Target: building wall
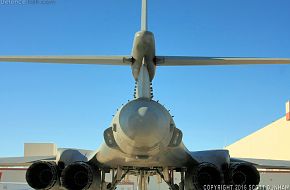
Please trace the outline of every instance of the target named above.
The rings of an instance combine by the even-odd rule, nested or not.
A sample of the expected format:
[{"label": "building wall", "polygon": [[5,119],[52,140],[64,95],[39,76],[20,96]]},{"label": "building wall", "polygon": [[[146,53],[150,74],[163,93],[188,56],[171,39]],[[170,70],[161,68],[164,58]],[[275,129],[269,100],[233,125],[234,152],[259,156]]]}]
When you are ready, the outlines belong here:
[{"label": "building wall", "polygon": [[268,171],[260,171],[260,179],[261,177],[260,185],[288,185],[288,189],[290,189],[290,171],[283,171],[285,172],[278,171],[274,172]]},{"label": "building wall", "polygon": [[283,117],[261,129],[230,145],[226,147],[230,152],[231,157],[248,158],[273,159],[271,160],[290,160],[290,121],[286,121],[286,117]]},{"label": "building wall", "polygon": [[0,178],[0,182],[26,182],[25,179],[26,170],[28,169],[24,168],[0,168],[0,172],[1,174]]},{"label": "building wall", "polygon": [[25,143],[24,146],[24,157],[35,156],[56,156],[57,154],[57,148],[56,144],[52,143]]}]

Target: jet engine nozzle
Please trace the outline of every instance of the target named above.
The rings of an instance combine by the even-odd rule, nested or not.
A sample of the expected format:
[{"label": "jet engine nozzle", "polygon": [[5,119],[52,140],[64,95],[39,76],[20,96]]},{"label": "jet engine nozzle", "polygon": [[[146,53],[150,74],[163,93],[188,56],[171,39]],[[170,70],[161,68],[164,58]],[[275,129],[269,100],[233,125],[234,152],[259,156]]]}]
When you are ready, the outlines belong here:
[{"label": "jet engine nozzle", "polygon": [[230,166],[230,174],[229,179],[230,177],[230,183],[234,185],[254,185],[254,186],[259,184],[260,180],[260,176],[258,171],[253,165],[245,163],[231,163]]},{"label": "jet engine nozzle", "polygon": [[34,189],[41,190],[46,190],[54,188],[59,186],[59,181],[58,168],[55,162],[49,162],[39,161],[34,163],[27,169],[26,176],[26,180],[30,187]]},{"label": "jet engine nozzle", "polygon": [[197,166],[191,169],[188,169],[188,172],[186,172],[186,177],[185,181],[186,189],[194,189],[198,190],[203,189],[204,185],[217,185],[222,183],[222,176],[220,171],[215,165],[208,163],[202,163]]},{"label": "jet engine nozzle", "polygon": [[68,165],[63,171],[61,177],[62,184],[66,189],[71,190],[80,190],[95,189],[99,189],[94,186],[95,185],[99,184],[96,182],[95,184],[96,175],[94,170],[91,166],[86,163],[82,162],[78,162]]}]

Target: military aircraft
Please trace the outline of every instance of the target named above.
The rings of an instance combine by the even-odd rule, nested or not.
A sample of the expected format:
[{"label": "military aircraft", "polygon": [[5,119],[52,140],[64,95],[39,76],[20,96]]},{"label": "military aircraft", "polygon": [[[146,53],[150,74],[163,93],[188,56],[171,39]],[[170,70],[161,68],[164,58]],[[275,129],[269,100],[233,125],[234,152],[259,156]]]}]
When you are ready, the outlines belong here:
[{"label": "military aircraft", "polygon": [[[155,41],[153,33],[147,30],[147,0],[142,0],[141,30],[135,34],[131,55],[125,56],[0,56],[0,62],[26,62],[49,63],[90,64],[127,65],[131,67],[133,77],[135,81],[134,99],[130,101],[118,109],[113,118],[111,124],[103,133],[104,142],[97,151],[74,149],[59,149],[56,157],[29,157],[13,159],[9,158],[0,158],[0,165],[10,165],[24,163],[30,163],[26,175],[27,182],[33,189],[43,190],[64,188],[70,190],[79,190],[94,189],[98,190],[115,189],[119,182],[127,175],[135,175],[139,176],[138,189],[146,190],[148,186],[148,176],[158,175],[165,181],[171,190],[184,190],[203,189],[204,185],[223,184],[227,185],[254,186],[259,184],[260,177],[257,167],[273,167],[272,164],[265,164],[256,160],[244,160],[236,158],[231,158],[227,150],[213,150],[193,152],[188,150],[182,142],[183,133],[175,124],[172,116],[164,106],[152,99],[152,83],[157,66],[215,65],[271,64],[290,64],[290,58],[251,58],[229,57],[196,57],[174,56],[160,56],[155,54]],[[175,184],[173,172],[180,172],[181,180],[180,184]],[[110,182],[105,181],[105,174],[112,171],[114,179]],[[283,167],[276,164],[276,168]]]}]

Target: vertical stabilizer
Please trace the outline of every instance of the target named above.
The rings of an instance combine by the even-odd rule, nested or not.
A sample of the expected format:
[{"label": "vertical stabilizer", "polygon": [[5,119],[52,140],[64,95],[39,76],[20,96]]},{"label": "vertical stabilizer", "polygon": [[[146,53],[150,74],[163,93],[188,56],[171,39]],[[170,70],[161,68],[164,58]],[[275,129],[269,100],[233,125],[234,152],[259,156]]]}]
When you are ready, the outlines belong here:
[{"label": "vertical stabilizer", "polygon": [[142,0],[142,11],[141,15],[142,13],[141,18],[141,31],[147,31],[147,0]]}]

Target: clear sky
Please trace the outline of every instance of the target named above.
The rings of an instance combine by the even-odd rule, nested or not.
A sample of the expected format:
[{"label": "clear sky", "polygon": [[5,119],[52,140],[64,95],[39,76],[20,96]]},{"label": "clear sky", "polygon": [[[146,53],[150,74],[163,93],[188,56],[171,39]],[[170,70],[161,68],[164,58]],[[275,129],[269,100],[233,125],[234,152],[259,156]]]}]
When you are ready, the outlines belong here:
[{"label": "clear sky", "polygon": [[[103,132],[110,124],[113,115],[118,107],[132,98],[134,83],[130,68],[125,66],[74,65],[25,63],[0,63],[0,156],[23,156],[23,142],[54,142],[60,147],[72,147],[88,149],[96,149],[103,140]],[[285,103],[290,97],[290,65],[258,66],[216,66],[194,67],[167,67],[157,68],[157,74],[153,83],[155,98],[172,111],[177,127],[184,132],[184,142],[190,150],[221,148],[261,128],[285,114]],[[282,57],[290,57],[290,0],[284,0],[161,0],[155,1],[149,0],[149,28],[155,35],[158,55],[219,56]],[[10,5],[1,0],[0,9],[0,55],[130,55],[134,33],[140,29],[140,0],[91,0],[79,1],[56,0],[52,5]]]}]

